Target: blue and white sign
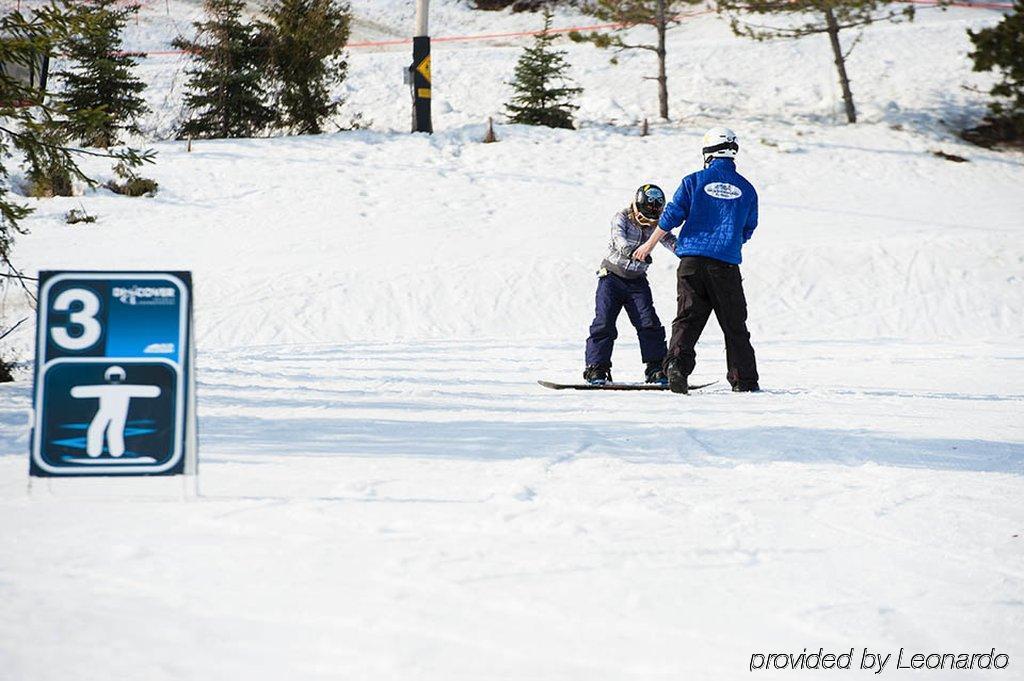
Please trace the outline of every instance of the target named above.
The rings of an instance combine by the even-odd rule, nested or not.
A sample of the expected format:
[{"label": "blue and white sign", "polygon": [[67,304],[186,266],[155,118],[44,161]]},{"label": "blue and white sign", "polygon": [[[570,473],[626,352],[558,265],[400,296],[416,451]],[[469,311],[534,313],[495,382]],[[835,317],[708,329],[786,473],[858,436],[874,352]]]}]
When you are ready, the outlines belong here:
[{"label": "blue and white sign", "polygon": [[194,472],[194,412],[192,408],[191,275],[185,272],[41,272],[39,286],[34,415],[30,468],[32,476],[143,475],[171,475]]}]

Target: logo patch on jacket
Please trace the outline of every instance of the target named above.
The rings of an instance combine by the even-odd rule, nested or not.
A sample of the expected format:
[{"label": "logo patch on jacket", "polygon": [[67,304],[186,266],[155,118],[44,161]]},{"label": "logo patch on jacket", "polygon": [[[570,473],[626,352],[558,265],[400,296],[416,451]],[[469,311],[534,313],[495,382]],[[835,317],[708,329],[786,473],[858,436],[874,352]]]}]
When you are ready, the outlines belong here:
[{"label": "logo patch on jacket", "polygon": [[742,196],[742,191],[737,187],[731,184],[722,182],[714,182],[705,185],[704,190],[706,194],[715,198],[730,200],[736,199]]}]

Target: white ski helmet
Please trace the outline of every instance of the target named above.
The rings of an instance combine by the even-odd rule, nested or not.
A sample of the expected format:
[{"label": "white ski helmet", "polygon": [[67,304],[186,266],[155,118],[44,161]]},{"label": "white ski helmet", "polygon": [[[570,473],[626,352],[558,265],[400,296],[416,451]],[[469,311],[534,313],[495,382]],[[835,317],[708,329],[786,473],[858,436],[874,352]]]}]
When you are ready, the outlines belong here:
[{"label": "white ski helmet", "polygon": [[737,136],[732,130],[721,126],[716,126],[706,131],[702,139],[702,153],[706,165],[714,158],[736,158],[739,149]]}]

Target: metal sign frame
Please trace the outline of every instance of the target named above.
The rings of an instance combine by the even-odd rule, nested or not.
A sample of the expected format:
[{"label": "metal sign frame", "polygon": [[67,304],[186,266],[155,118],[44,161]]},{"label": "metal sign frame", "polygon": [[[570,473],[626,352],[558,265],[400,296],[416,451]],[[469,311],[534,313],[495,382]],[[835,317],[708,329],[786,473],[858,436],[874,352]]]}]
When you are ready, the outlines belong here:
[{"label": "metal sign frame", "polygon": [[[30,442],[30,476],[49,477],[196,475],[197,469],[194,363],[191,274],[187,272],[117,271],[105,272],[62,271],[40,273],[37,320],[36,363],[33,396],[33,427]],[[48,372],[56,368],[75,364],[131,366],[169,366],[174,375],[173,410],[173,444],[170,456],[158,463],[132,464],[118,458],[116,464],[98,456],[94,465],[54,465],[43,453],[48,413],[46,388]],[[112,339],[96,317],[100,314],[100,307],[86,315],[84,306],[72,312],[70,303],[54,312],[68,314],[68,326],[82,327],[82,334],[76,337],[67,335],[66,327],[51,327],[51,296],[54,286],[68,281],[104,284],[113,287],[115,282],[163,282],[176,288],[178,311],[174,359],[137,353],[132,356],[108,356],[105,350],[103,354],[75,355],[76,351],[89,352],[102,341],[106,349]],[[75,348],[60,343],[59,334],[71,346],[80,344],[87,331],[86,324],[97,337],[91,345]],[[91,291],[87,289],[65,289],[56,296],[54,303],[69,291]],[[104,318],[110,326],[111,309],[104,309]],[[126,331],[143,320],[138,323],[129,319],[122,331]],[[115,295],[111,289],[107,306],[112,304]],[[58,349],[51,358],[51,340]],[[145,335],[133,341],[144,345]],[[82,301],[71,295],[72,303]],[[153,339],[157,345],[166,338]]]}]

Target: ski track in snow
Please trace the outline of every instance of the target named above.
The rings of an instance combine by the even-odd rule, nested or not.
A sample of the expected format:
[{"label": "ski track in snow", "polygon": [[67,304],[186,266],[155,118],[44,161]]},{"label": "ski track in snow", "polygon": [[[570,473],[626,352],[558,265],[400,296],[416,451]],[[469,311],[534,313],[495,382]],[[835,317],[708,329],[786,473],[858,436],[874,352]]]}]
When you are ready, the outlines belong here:
[{"label": "ski track in snow", "polygon": [[[638,463],[672,463],[698,466],[777,462],[811,462],[849,466],[870,464],[956,471],[1024,473],[1024,425],[1015,421],[1024,403],[1013,346],[941,346],[878,342],[867,359],[860,344],[781,342],[759,344],[760,362],[775,369],[762,394],[732,395],[724,379],[686,398],[662,393],[617,394],[555,393],[535,384],[538,376],[578,361],[576,344],[545,343],[529,346],[493,341],[425,342],[408,347],[400,344],[286,345],[202,353],[198,365],[203,461],[223,464],[226,457],[299,456],[413,457],[499,461],[518,458],[611,457]],[[7,404],[0,413],[5,432],[0,451],[13,454],[27,447],[28,386],[1,386]],[[710,338],[697,347],[702,358],[695,380],[714,380],[709,367],[724,369],[724,347]],[[951,357],[961,366],[958,372],[943,371],[959,388],[954,391],[935,391],[937,367],[952,366]],[[842,384],[835,384],[834,365],[856,361],[858,370]],[[620,354],[636,350],[627,338]]]},{"label": "ski track in snow", "polygon": [[[758,44],[736,39],[715,16],[689,21],[670,37],[671,124],[655,123],[649,57],[627,53],[615,68],[591,45],[565,45],[584,91],[576,133],[499,125],[520,41],[435,46],[435,136],[408,136],[407,49],[353,52],[342,123],[358,110],[374,122],[370,131],[270,140],[156,142],[158,197],[133,201],[91,189],[79,197],[39,201],[14,254],[28,270],[132,268],[191,270],[195,274],[202,496],[185,502],[179,480],[39,480],[27,491],[29,369],[0,390],[0,681],[265,679],[732,680],[747,678],[750,653],[813,650],[1006,651],[1018,669],[1023,649],[1024,335],[1023,156],[971,148],[951,134],[983,110],[964,84],[987,87],[987,76],[970,73],[964,29],[993,24],[999,12],[922,10],[913,25],[871,27],[849,61],[862,123],[838,126],[838,95],[826,40]],[[672,189],[696,164],[700,130],[720,118],[740,131],[742,170],[760,190],[761,223],[742,264],[764,393],[737,396],[726,389],[721,334],[712,320],[698,349],[697,378],[721,382],[687,398],[664,393],[555,393],[535,381],[577,379],[609,217],[644,180]],[[171,56],[146,60],[149,137],[167,139],[180,115],[184,60]],[[150,2],[127,36],[130,50],[164,47],[196,17],[197,1]],[[471,13],[456,0],[434,2],[434,30],[447,35],[537,28],[535,14]],[[402,35],[412,16],[408,1],[355,3],[357,40]],[[663,322],[674,310],[673,257],[656,251],[650,277]],[[619,381],[643,375],[632,330],[623,315],[613,371]],[[6,282],[5,312],[11,320],[32,314],[27,302]],[[83,205],[100,217],[96,225],[67,227],[60,216]],[[8,339],[24,358],[32,357],[29,324]],[[487,116],[496,116],[499,144],[479,145]],[[932,155],[936,149],[971,159],[956,165]],[[964,679],[963,672],[928,672],[927,679]],[[640,139],[635,124],[651,117],[651,136]],[[575,24],[580,15],[560,10],[558,25]],[[84,162],[102,181],[110,169]]]}]

